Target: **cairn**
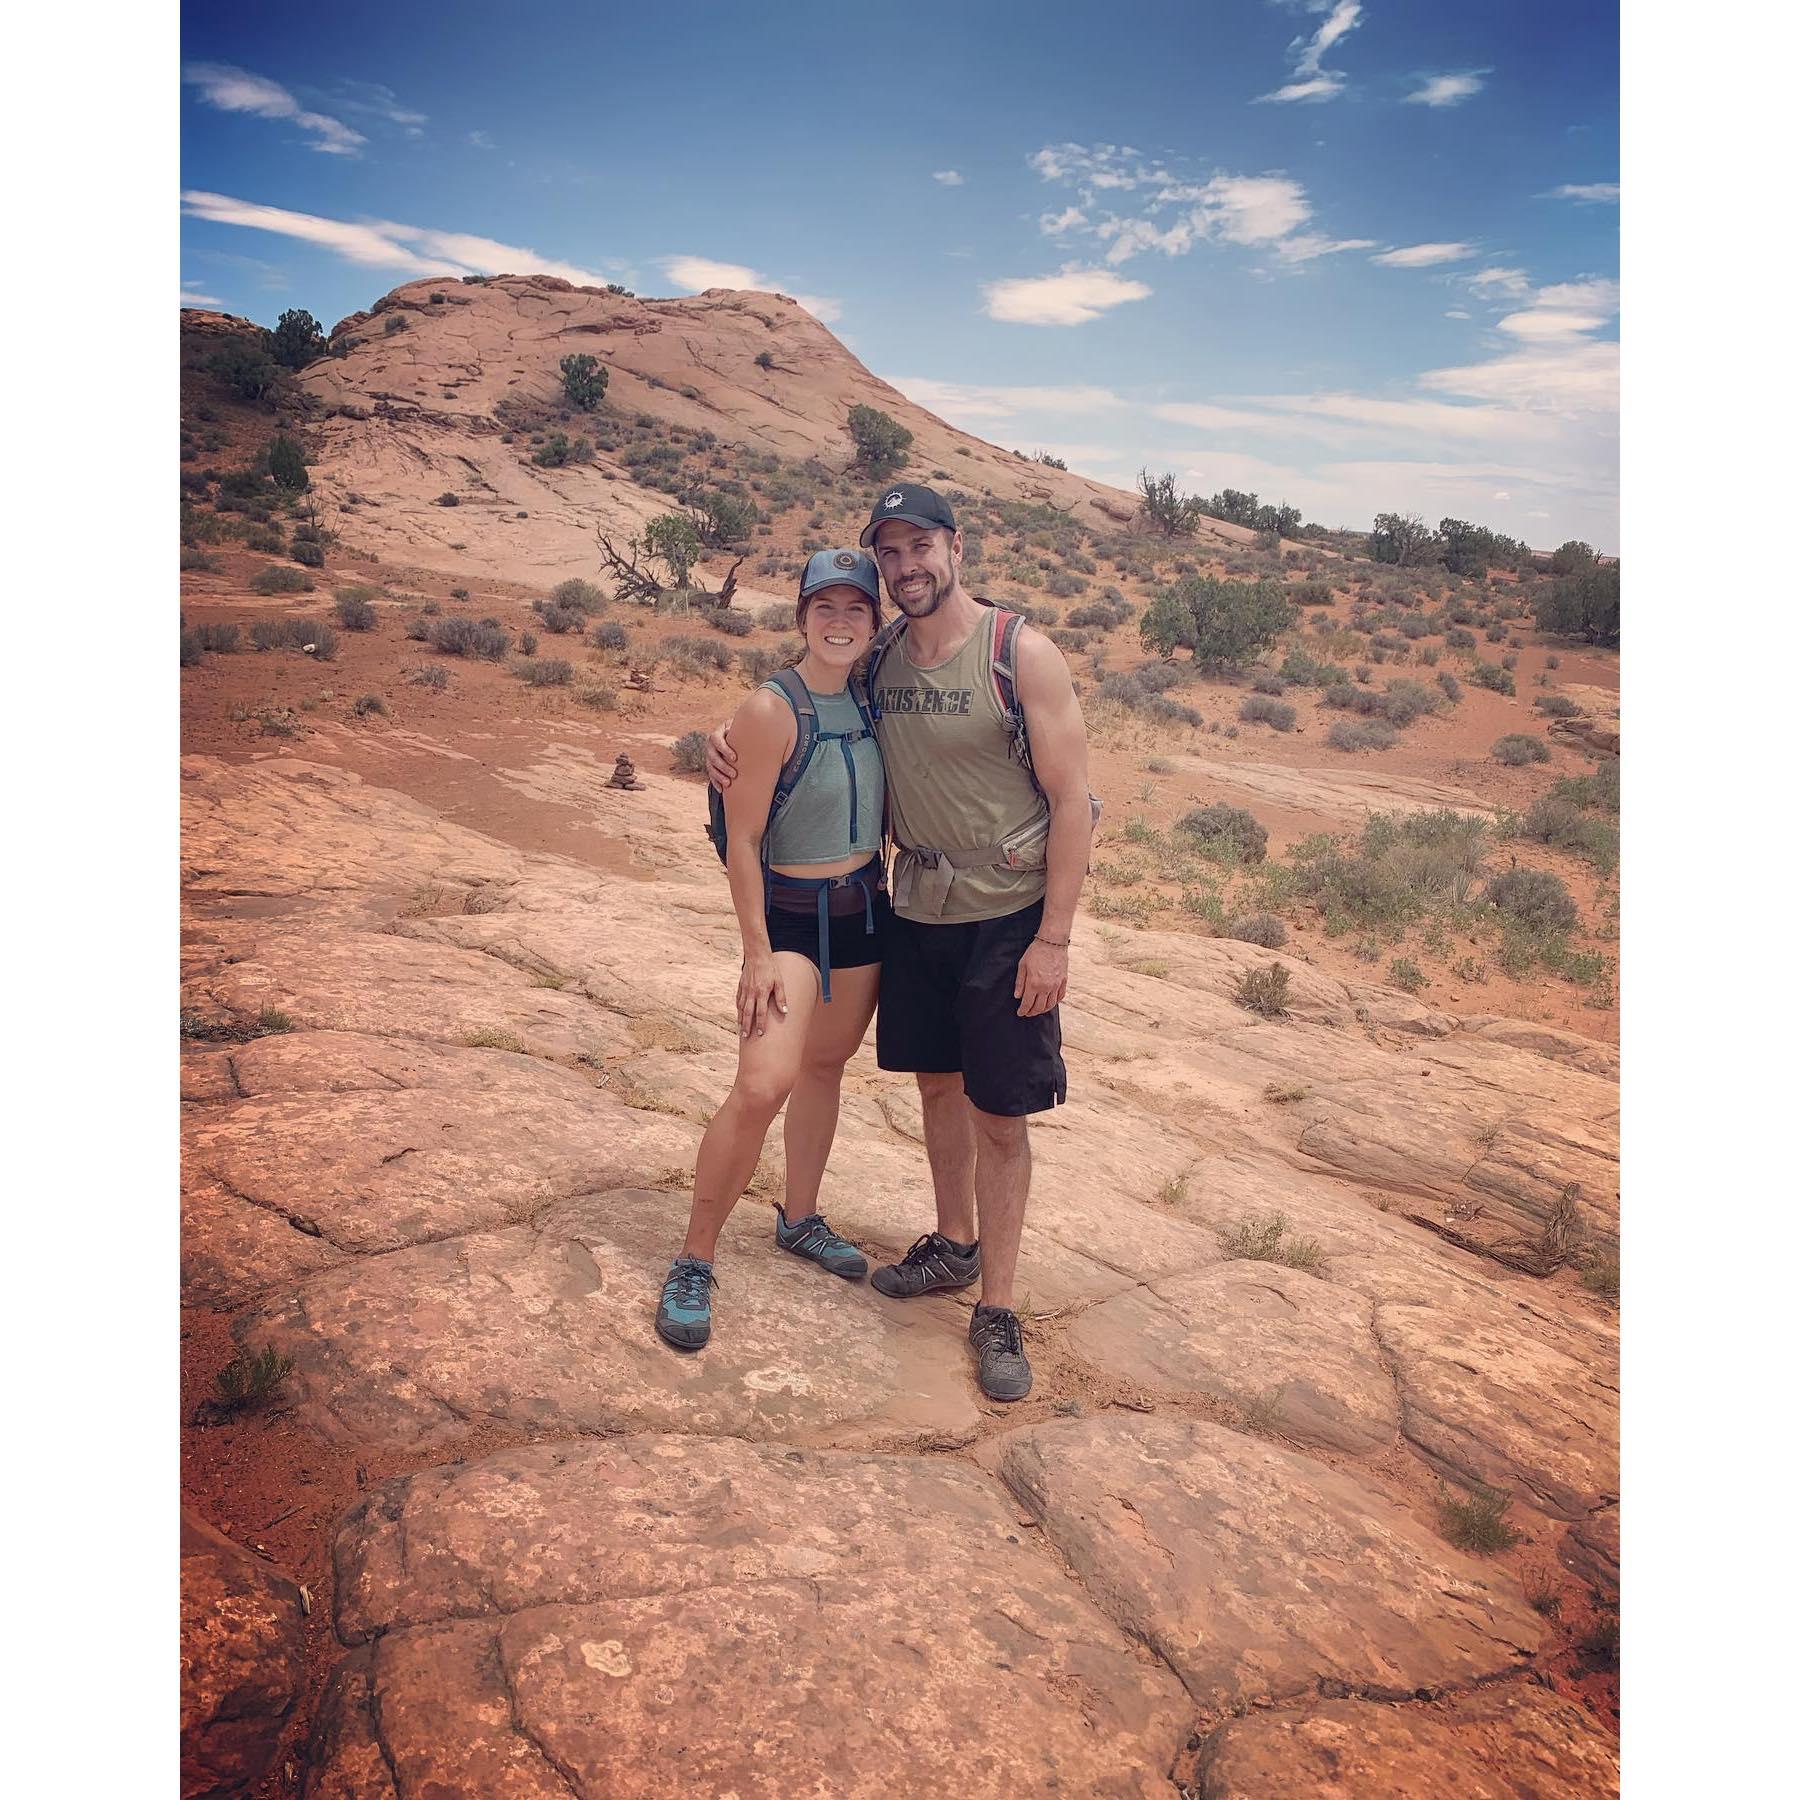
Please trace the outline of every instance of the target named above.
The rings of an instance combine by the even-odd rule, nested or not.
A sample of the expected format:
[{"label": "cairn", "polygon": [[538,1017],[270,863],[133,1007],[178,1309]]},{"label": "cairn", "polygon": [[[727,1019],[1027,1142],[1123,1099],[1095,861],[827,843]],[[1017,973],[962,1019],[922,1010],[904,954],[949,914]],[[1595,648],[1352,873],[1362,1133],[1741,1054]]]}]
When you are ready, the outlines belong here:
[{"label": "cairn", "polygon": [[609,788],[636,791],[645,789],[646,784],[641,781],[628,754],[621,752],[617,758],[614,770],[607,784]]}]

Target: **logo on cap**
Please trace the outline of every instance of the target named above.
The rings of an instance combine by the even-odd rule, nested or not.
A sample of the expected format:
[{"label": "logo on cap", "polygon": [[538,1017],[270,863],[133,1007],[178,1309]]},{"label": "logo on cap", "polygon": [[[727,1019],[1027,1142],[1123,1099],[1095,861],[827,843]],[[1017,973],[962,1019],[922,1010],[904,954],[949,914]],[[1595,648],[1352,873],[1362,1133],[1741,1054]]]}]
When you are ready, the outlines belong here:
[{"label": "logo on cap", "polygon": [[838,551],[833,558],[833,565],[840,570],[850,570],[856,567],[859,559],[855,554],[847,551]]},{"label": "logo on cap", "polygon": [[887,495],[883,502],[884,507],[891,509],[900,506],[903,502],[904,496],[899,490]]}]

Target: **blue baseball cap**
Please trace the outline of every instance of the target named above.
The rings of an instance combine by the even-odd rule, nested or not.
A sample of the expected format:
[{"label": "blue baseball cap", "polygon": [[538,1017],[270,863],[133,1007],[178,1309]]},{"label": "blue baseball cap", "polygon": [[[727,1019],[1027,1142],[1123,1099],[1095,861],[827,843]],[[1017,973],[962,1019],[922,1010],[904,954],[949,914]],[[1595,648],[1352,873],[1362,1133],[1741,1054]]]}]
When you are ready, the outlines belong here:
[{"label": "blue baseball cap", "polygon": [[808,558],[800,581],[799,596],[801,600],[822,589],[834,585],[852,585],[868,597],[878,616],[880,611],[880,578],[873,559],[860,550],[837,548],[817,551]]}]

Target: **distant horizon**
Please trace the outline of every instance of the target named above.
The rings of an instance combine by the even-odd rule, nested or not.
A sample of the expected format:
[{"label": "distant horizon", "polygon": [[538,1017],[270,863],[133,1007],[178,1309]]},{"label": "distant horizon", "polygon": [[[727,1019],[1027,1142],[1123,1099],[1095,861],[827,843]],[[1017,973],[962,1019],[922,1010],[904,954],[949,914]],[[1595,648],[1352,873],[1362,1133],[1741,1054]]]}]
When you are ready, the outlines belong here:
[{"label": "distant horizon", "polygon": [[857,10],[800,0],[768,19],[675,0],[653,19],[548,2],[526,34],[494,39],[486,13],[461,0],[364,16],[330,0],[304,21],[190,4],[183,19],[183,303],[262,321],[302,306],[327,326],[419,276],[540,272],[672,300],[715,286],[789,293],[881,379],[971,436],[1061,457],[1072,471],[1129,491],[1138,466],[1172,470],[1186,492],[1249,489],[1355,531],[1383,510],[1467,518],[1528,543],[1619,546],[1617,13],[1595,4],[1476,0],[1450,14],[1417,0],[1220,0],[1199,34],[1177,0],[1126,0],[1104,40],[1069,0],[961,11],[930,0],[908,12],[909,41],[937,48],[909,79],[874,60]]}]

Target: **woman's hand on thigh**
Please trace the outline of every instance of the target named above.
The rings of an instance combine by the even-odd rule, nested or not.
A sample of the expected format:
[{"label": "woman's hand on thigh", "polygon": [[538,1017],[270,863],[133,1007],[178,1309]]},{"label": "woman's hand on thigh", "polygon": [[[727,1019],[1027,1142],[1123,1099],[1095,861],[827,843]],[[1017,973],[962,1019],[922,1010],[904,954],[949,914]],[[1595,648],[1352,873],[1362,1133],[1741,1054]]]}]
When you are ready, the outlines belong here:
[{"label": "woman's hand on thigh", "polygon": [[741,1037],[764,1036],[772,1013],[784,1017],[788,1010],[786,991],[779,965],[772,954],[746,959],[742,967],[737,995],[737,1009]]}]

